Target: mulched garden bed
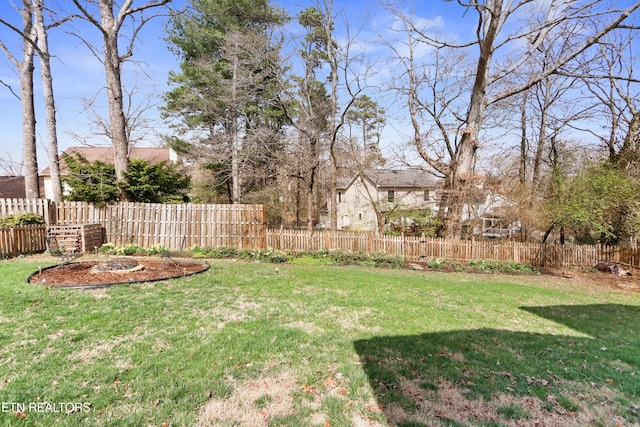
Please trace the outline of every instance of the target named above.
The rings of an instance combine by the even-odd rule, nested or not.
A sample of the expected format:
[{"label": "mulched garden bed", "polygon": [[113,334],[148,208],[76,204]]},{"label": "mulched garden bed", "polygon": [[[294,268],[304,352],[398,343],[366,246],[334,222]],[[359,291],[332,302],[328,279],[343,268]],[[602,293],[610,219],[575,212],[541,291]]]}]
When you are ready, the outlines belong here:
[{"label": "mulched garden bed", "polygon": [[128,268],[104,268],[115,261],[97,261],[75,262],[48,267],[35,272],[27,279],[28,283],[46,286],[76,288],[97,288],[126,283],[135,283],[157,281],[196,274],[207,270],[209,265],[172,259],[163,260],[137,259],[138,267],[134,268],[133,264],[126,263]]}]

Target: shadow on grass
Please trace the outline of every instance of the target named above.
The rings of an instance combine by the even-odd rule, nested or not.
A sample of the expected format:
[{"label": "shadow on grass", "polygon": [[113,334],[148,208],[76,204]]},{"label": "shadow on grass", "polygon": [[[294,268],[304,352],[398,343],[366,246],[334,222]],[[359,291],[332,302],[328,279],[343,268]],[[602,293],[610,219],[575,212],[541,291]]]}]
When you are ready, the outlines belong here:
[{"label": "shadow on grass", "polygon": [[409,336],[388,336],[356,341],[355,346],[381,410],[390,425],[408,427],[443,425],[463,426],[474,425],[637,425],[640,421],[640,307],[613,304],[566,306],[520,307],[525,311],[572,328],[576,333],[570,336],[520,332],[495,329],[464,330]]}]

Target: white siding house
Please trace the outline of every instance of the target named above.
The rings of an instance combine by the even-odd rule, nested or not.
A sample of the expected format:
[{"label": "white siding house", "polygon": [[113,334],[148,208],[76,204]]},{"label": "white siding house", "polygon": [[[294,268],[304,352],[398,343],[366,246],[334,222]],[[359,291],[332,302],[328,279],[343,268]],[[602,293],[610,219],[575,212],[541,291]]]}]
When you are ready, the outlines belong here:
[{"label": "white siding house", "polygon": [[[337,212],[337,225],[339,230],[372,231],[379,229],[379,218],[386,213],[400,209],[429,209],[436,214],[438,207],[437,189],[439,185],[436,179],[430,174],[424,171],[416,169],[399,170],[365,169],[351,178],[338,181],[336,206]],[[330,224],[330,219],[326,213],[320,218],[324,224]],[[328,200],[327,207],[329,212],[333,200]]]}]

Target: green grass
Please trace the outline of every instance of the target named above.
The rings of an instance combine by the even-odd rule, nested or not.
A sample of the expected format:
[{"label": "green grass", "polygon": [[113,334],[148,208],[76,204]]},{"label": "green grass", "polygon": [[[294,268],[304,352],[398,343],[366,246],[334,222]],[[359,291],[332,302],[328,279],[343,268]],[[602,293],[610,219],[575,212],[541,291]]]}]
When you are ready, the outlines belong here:
[{"label": "green grass", "polygon": [[[640,294],[583,290],[579,285],[542,276],[508,276],[339,267],[312,263],[289,264],[213,261],[207,273],[153,284],[121,286],[99,291],[49,289],[26,284],[26,277],[48,259],[43,256],[0,262],[0,405],[0,425],[112,426],[195,425],[347,426],[360,424],[378,426],[499,425],[540,420],[543,425],[631,425],[640,423]],[[89,403],[92,410],[56,413],[30,410],[20,413],[15,403]]]}]

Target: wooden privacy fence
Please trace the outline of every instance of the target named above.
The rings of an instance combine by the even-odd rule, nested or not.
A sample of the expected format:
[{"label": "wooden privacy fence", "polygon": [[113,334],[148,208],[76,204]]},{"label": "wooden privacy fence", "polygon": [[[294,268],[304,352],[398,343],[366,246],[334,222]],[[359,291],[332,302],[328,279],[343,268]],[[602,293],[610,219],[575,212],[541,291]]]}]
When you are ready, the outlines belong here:
[{"label": "wooden privacy fence", "polygon": [[13,214],[28,213],[35,213],[41,215],[47,224],[56,224],[56,206],[54,202],[46,199],[36,199],[4,198],[0,198],[0,218]]},{"label": "wooden privacy fence", "polygon": [[369,233],[293,230],[268,230],[267,235],[267,245],[272,248],[295,254],[306,251],[337,250],[374,253],[381,252],[391,255],[399,255],[412,262],[425,262],[434,258],[438,258],[454,262],[467,262],[472,260],[489,259],[527,263],[536,267],[572,267],[591,268],[600,260],[607,260],[640,266],[640,249],[594,245],[571,245],[528,243],[509,241],[462,241],[406,236],[382,236]]},{"label": "wooden privacy fence", "polygon": [[4,227],[0,227],[0,257],[14,257],[23,254],[41,252],[46,251],[46,243],[45,239],[46,231],[46,225],[22,225],[24,226]]},{"label": "wooden privacy fence", "polygon": [[239,248],[260,249],[266,247],[266,215],[264,205],[184,204],[118,203],[101,207],[84,202],[62,202],[57,205],[56,214],[58,226],[78,224],[95,223],[104,227],[106,241],[118,245],[132,243],[144,247],[161,245],[173,250],[197,246],[206,247],[219,247],[223,246]]},{"label": "wooden privacy fence", "polygon": [[[84,202],[63,202],[57,204],[39,199],[0,199],[0,211],[3,216],[11,213],[36,212],[48,218],[48,226],[75,226],[83,224],[97,224],[104,229],[105,241],[118,245],[132,243],[144,247],[162,245],[172,250],[187,249],[197,246],[206,247],[225,247],[255,249],[272,248],[291,253],[336,249],[355,252],[382,253],[402,256],[408,261],[418,262],[436,258],[457,262],[485,259],[520,262],[539,267],[572,267],[591,268],[600,260],[619,262],[640,267],[640,249],[632,247],[589,245],[568,245],[514,242],[510,241],[456,241],[406,236],[383,236],[370,233],[294,230],[267,230],[264,205],[164,204],[122,203],[100,207]],[[27,243],[16,243],[19,248],[14,249],[6,242],[25,242],[38,240],[35,230],[31,234],[10,236],[6,230],[1,232],[2,255],[7,254],[44,250],[44,233],[35,248],[27,248]]]}]

